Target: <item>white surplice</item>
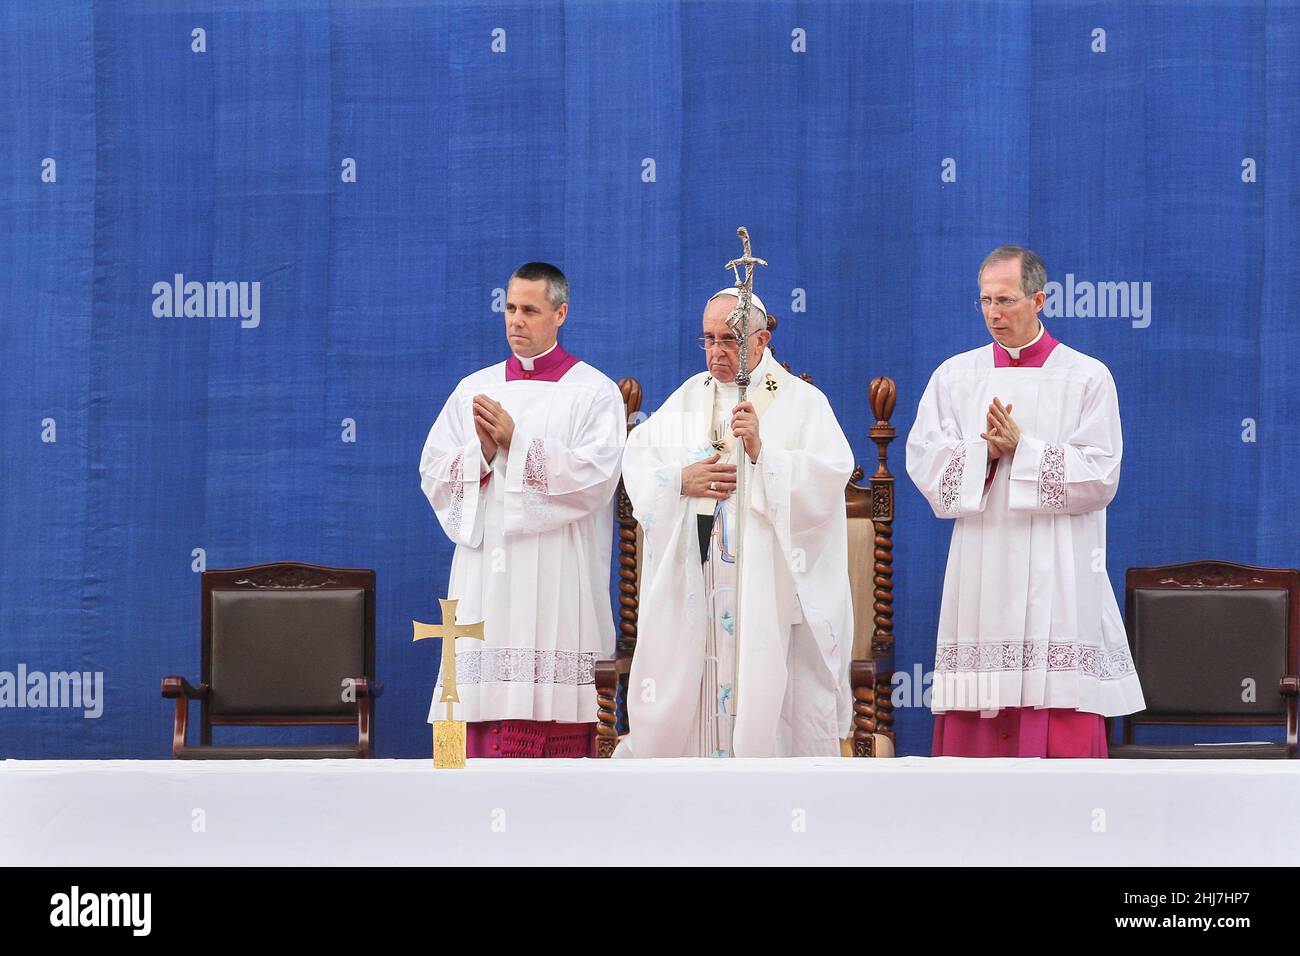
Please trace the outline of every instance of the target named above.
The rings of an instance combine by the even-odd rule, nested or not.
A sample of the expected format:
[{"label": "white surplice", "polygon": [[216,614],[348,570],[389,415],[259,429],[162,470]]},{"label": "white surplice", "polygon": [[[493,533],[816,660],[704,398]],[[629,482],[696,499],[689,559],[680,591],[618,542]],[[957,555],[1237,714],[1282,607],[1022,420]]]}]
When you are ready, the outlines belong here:
[{"label": "white surplice", "polygon": [[[484,622],[484,640],[461,638],[457,641],[457,683],[461,703],[453,706],[455,720],[529,719],[578,723],[596,721],[594,661],[614,655],[614,630],[609,591],[612,538],[612,504],[626,432],[624,403],[617,386],[595,368],[579,361],[558,381],[506,380],[506,362],[479,371],[460,381],[429,432],[420,463],[421,486],[455,548],[447,596],[457,600],[457,623]],[[489,472],[472,419],[472,396],[483,393],[501,403],[516,423],[510,447],[497,452]],[[445,717],[439,678],[428,721]]]},{"label": "white surplice", "polygon": [[[994,368],[993,344],[948,358],[933,374],[923,395],[907,443],[907,471],[939,518],[955,519],[942,594],[932,698],[932,711],[992,711],[1006,707],[1066,708],[1108,716],[1128,715],[1145,707],[1116,599],[1105,569],[1106,509],[1118,486],[1123,445],[1117,395],[1112,377],[1102,362],[1058,343],[1040,367]],[[998,459],[987,489],[987,410],[995,397],[1013,406],[1011,414],[1022,432],[1012,460]]]},{"label": "white surplice", "polygon": [[[785,371],[766,350],[752,374],[749,396],[759,414],[762,449],[757,463],[751,463],[738,440],[730,457],[748,471],[750,506],[741,558],[737,707],[732,742],[735,756],[836,755],[852,721],[848,674],[853,642],[853,617],[847,565],[847,530],[844,489],[853,467],[851,450],[823,393]],[[715,502],[681,496],[681,468],[713,454],[715,407],[723,409],[721,427],[729,434],[735,387],[721,386],[705,371],[686,381],[652,417],[632,430],[624,456],[623,479],[644,535],[637,643],[626,700],[630,732],[615,751],[615,757],[680,757],[708,752],[700,737],[703,677],[711,617],[697,534],[697,512],[711,510]],[[716,393],[731,389],[722,402]]]}]

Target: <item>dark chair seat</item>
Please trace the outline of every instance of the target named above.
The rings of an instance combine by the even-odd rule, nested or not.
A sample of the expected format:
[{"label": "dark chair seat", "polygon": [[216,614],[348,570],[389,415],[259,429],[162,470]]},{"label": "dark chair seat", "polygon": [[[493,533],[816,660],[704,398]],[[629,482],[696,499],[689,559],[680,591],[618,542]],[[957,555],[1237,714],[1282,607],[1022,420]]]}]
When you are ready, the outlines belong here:
[{"label": "dark chair seat", "polygon": [[174,757],[178,759],[308,759],[331,758],[356,758],[362,756],[358,746],[345,744],[295,745],[284,744],[280,745],[240,745],[182,746],[174,750]]},{"label": "dark chair seat", "polygon": [[1285,759],[1289,757],[1287,745],[1283,743],[1262,742],[1257,743],[1162,745],[1126,744],[1112,745],[1109,752],[1110,758],[1131,759]]}]

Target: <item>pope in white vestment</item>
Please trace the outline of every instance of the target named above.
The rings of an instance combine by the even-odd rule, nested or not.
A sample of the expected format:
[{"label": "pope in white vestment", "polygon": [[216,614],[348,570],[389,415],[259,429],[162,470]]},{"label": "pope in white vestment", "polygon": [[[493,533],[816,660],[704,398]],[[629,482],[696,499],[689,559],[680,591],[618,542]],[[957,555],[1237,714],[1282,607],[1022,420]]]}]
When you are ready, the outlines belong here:
[{"label": "pope in white vestment", "polygon": [[[468,721],[469,757],[590,756],[596,716],[594,661],[614,654],[614,631],[609,592],[612,538],[612,504],[626,432],[624,404],[618,387],[599,371],[565,352],[555,339],[567,313],[568,288],[561,272],[545,264],[530,264],[517,271],[507,290],[506,325],[512,358],[469,375],[457,385],[428,434],[420,464],[421,486],[447,536],[455,545],[447,596],[458,601],[457,623],[484,622],[484,640],[459,638],[455,652],[460,703],[453,706],[455,719]],[[428,721],[443,718],[440,676]]]},{"label": "pope in white vestment", "polygon": [[[624,455],[623,480],[644,536],[637,642],[627,693],[628,735],[619,742],[614,757],[838,755],[852,719],[848,676],[853,640],[844,489],[854,465],[850,448],[823,393],[782,369],[767,349],[766,314],[756,296],[751,325],[749,402],[738,404],[738,343],[726,320],[736,304],[734,288],[714,295],[705,312],[703,338],[710,368],[688,379],[652,417],[632,430]],[[738,467],[747,471],[749,510],[742,547],[736,541]]]},{"label": "pope in white vestment", "polygon": [[954,521],[940,611],[932,701],[936,722],[933,750],[935,756],[1021,756],[1106,757],[1105,717],[1132,714],[1145,706],[1120,613],[1105,567],[1106,509],[1119,485],[1122,439],[1116,387],[1108,369],[1099,361],[1056,341],[1038,321],[1047,273],[1033,252],[1012,246],[991,252],[980,272],[981,306],[994,342],[945,360],[926,385],[907,444],[907,471],[938,517]]}]

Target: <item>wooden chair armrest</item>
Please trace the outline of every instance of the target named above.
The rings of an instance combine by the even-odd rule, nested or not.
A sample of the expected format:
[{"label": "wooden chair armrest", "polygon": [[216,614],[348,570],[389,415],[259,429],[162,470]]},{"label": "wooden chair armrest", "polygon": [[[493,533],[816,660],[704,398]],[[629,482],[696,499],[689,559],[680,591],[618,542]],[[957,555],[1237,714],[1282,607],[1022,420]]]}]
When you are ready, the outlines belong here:
[{"label": "wooden chair armrest", "polygon": [[201,683],[196,687],[188,682],[183,676],[167,676],[162,679],[161,691],[163,698],[172,699],[205,699],[208,695],[209,689],[208,685]]},{"label": "wooden chair armrest", "polygon": [[594,664],[598,682],[603,675],[607,678],[624,676],[630,673],[631,657],[621,656],[611,659],[597,660]]},{"label": "wooden chair armrest", "polygon": [[1280,693],[1285,698],[1286,706],[1286,741],[1288,753],[1288,757],[1294,759],[1300,749],[1300,676],[1294,675],[1286,675],[1281,678],[1280,685]]},{"label": "wooden chair armrest", "polygon": [[180,676],[168,676],[163,678],[161,690],[164,698],[176,700],[175,709],[173,739],[173,757],[175,758],[179,750],[185,746],[187,733],[189,709],[188,705],[191,700],[202,700],[208,698],[209,686],[202,682],[196,687]]},{"label": "wooden chair armrest", "polygon": [[850,682],[856,698],[856,693],[859,688],[874,688],[876,673],[876,665],[874,660],[868,659],[856,659],[851,662],[850,673]]},{"label": "wooden chair armrest", "polygon": [[382,694],[382,683],[377,681],[372,686],[366,677],[352,678],[355,692],[355,701],[357,709],[358,749],[362,758],[370,758],[372,754],[371,724],[375,699]]}]

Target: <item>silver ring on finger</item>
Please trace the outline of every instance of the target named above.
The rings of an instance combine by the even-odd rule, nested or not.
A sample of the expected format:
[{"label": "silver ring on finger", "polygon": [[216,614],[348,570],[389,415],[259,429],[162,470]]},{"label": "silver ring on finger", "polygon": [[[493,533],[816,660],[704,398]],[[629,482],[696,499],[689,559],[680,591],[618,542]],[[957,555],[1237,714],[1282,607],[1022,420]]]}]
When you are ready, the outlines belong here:
[{"label": "silver ring on finger", "polygon": [[714,481],[710,481],[708,486],[708,490],[712,492],[716,490]]}]

